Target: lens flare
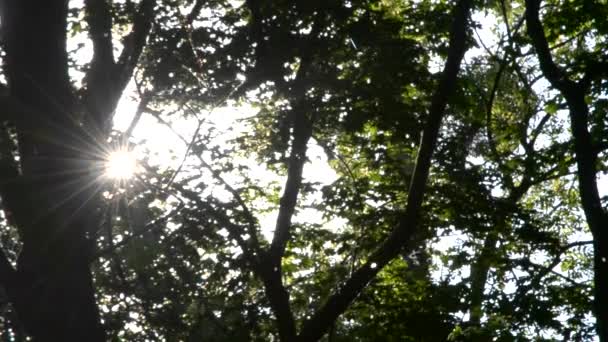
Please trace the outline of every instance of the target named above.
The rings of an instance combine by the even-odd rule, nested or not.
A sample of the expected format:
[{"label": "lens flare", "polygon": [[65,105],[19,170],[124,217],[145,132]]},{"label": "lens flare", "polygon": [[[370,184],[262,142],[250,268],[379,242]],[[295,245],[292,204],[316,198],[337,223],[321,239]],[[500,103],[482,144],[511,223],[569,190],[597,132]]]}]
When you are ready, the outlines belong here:
[{"label": "lens flare", "polygon": [[136,157],[132,151],[125,150],[120,150],[110,152],[106,160],[105,171],[105,175],[110,178],[120,180],[125,180],[129,179],[133,177],[137,171],[137,161]]}]

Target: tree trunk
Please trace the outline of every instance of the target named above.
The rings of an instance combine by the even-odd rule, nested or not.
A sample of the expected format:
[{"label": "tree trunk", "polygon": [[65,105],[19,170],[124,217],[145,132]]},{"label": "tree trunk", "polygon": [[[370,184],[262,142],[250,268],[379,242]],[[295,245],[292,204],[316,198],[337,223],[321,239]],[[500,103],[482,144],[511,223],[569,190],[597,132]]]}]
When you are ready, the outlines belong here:
[{"label": "tree trunk", "polygon": [[598,188],[596,171],[597,157],[588,126],[589,109],[585,101],[585,93],[572,88],[564,95],[570,111],[571,128],[574,139],[574,144],[577,166],[577,176],[579,184],[579,192],[584,213],[594,241],[594,306],[596,321],[596,329],[601,342],[608,341],[608,216],[602,206]]},{"label": "tree trunk", "polygon": [[469,322],[474,326],[479,327],[483,316],[483,310],[484,292],[491,266],[491,260],[496,250],[497,236],[496,232],[491,232],[484,238],[484,243],[476,261],[471,266],[471,288],[469,314],[470,315]]},{"label": "tree trunk", "polygon": [[575,152],[580,199],[587,223],[593,236],[594,244],[594,311],[596,319],[596,328],[600,342],[608,342],[608,215],[603,208],[599,194],[597,180],[597,163],[598,153],[589,130],[589,108],[585,100],[589,85],[585,80],[590,78],[590,74],[595,72],[594,68],[587,66],[584,78],[580,81],[573,81],[553,60],[539,15],[540,5],[540,0],[526,0],[526,16],[527,30],[537,54],[543,75],[548,79],[552,86],[559,90],[565,99],[568,106]]},{"label": "tree trunk", "polygon": [[95,139],[83,133],[77,121],[79,113],[68,74],[68,61],[66,49],[66,37],[68,0],[3,0],[1,4],[2,25],[6,48],[5,67],[10,96],[24,105],[35,115],[15,118],[19,141],[20,173],[6,185],[2,195],[5,208],[9,208],[19,229],[23,247],[17,262],[17,269],[9,287],[9,296],[26,331],[37,341],[105,341],[105,335],[100,323],[89,266],[91,250],[94,245],[97,206],[93,178],[90,170],[92,149],[95,145]]}]

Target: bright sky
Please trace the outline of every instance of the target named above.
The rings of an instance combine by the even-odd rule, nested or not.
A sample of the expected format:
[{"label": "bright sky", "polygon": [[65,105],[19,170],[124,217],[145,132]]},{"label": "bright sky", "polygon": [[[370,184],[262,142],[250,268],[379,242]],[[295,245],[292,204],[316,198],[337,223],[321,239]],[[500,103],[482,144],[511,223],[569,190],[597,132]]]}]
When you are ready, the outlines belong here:
[{"label": "bright sky", "polygon": [[[132,134],[133,142],[141,142],[134,150],[138,158],[143,158],[145,148],[153,154],[148,155],[150,163],[174,169],[178,167],[182,161],[186,152],[186,144],[174,133],[177,132],[190,142],[198,122],[194,117],[186,118],[182,117],[174,119],[172,123],[173,131],[165,125],[160,123],[153,116],[144,114]],[[206,117],[206,122],[201,132],[212,127],[221,133],[211,140],[209,146],[228,146],[231,140],[251,129],[249,125],[239,120],[254,116],[258,111],[249,105],[222,107],[200,115]],[[303,175],[306,182],[315,182],[325,185],[332,183],[337,178],[337,174],[329,165],[323,150],[312,138],[308,145],[307,155],[310,161],[305,165]],[[119,104],[114,120],[114,128],[120,131],[124,131],[129,127],[137,109],[137,95],[131,83]],[[235,157],[233,163],[246,165],[249,169],[248,175],[252,178],[258,180],[260,184],[268,184],[278,181],[282,187],[287,177],[278,175],[264,167],[252,157]],[[263,234],[267,239],[271,239],[276,220],[277,210],[259,216]],[[323,223],[320,212],[310,209],[302,209],[294,219],[308,222]],[[241,183],[241,178],[235,173],[221,176],[231,185],[236,186]],[[214,195],[219,198],[231,196],[220,186],[214,186]],[[199,169],[200,161],[194,156],[187,157],[187,163]],[[316,201],[321,201],[320,193],[310,197],[302,204],[311,204]],[[214,184],[215,180],[209,175],[208,184]],[[213,161],[206,156],[206,163],[213,165]],[[183,174],[187,175],[189,170],[185,169]],[[342,223],[333,222],[334,226]]]}]

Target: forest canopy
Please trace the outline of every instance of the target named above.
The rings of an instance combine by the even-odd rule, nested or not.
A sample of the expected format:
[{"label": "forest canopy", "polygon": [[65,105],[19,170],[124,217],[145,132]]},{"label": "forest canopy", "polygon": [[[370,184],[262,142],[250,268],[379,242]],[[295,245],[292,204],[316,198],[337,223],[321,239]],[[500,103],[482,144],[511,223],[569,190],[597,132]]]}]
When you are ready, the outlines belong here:
[{"label": "forest canopy", "polygon": [[244,0],[0,0],[0,200],[0,335],[4,341],[593,341],[608,342],[608,93],[608,4],[603,1],[344,0],[276,1]]}]

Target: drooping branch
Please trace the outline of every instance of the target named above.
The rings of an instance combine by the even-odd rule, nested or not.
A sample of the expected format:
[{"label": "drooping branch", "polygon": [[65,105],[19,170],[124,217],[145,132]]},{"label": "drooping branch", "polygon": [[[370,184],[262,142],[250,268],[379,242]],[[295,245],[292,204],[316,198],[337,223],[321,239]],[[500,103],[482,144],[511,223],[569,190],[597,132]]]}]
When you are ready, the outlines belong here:
[{"label": "drooping branch", "polygon": [[[496,141],[494,137],[492,119],[494,109],[494,105],[501,80],[503,74],[507,66],[508,60],[506,57],[500,61],[497,72],[494,78],[493,84],[487,101],[486,110],[486,136],[492,157],[502,170],[507,170],[508,168],[503,161],[498,150]],[[510,172],[504,172],[503,180],[507,187],[512,187],[513,183],[512,177],[510,177]]]},{"label": "drooping branch", "polygon": [[128,245],[132,240],[140,237],[150,232],[155,230],[159,230],[166,226],[167,223],[170,219],[179,214],[180,210],[185,206],[181,204],[174,209],[168,213],[147,223],[141,227],[136,227],[137,229],[135,234],[124,237],[120,242],[114,244],[111,237],[107,240],[112,244],[108,247],[97,251],[93,257],[93,260],[110,254],[123,247]]},{"label": "drooping branch", "polygon": [[338,291],[331,295],[321,309],[305,322],[298,337],[298,341],[315,341],[321,338],[329,329],[333,323],[347,308],[363,289],[389,261],[396,257],[408,243],[417,231],[417,222],[424,195],[426,184],[430,169],[432,155],[438,138],[441,123],[448,100],[454,89],[461,62],[466,50],[467,30],[467,22],[471,5],[469,0],[461,0],[455,5],[453,21],[450,34],[448,56],[438,86],[433,95],[418,154],[409,190],[406,211],[401,220],[390,235],[382,244],[368,259],[366,263],[356,270]]}]

